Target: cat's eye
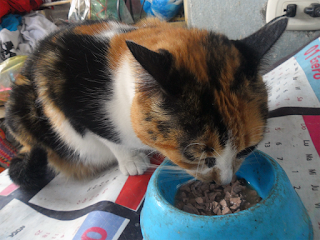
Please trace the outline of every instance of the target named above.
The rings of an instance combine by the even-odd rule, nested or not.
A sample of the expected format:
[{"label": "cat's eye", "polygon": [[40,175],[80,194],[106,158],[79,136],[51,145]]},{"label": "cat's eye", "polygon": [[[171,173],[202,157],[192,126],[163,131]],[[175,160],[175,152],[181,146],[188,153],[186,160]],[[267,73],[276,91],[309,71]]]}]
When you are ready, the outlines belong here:
[{"label": "cat's eye", "polygon": [[245,157],[251,153],[256,147],[257,146],[253,146],[249,147],[243,150],[237,154],[236,158],[241,158]]},{"label": "cat's eye", "polygon": [[193,155],[187,152],[185,152],[184,155],[189,161],[195,161],[196,159]]},{"label": "cat's eye", "polygon": [[211,167],[215,166],[216,162],[216,158],[212,157],[208,157],[205,159],[205,163],[208,167],[209,168],[213,168]]}]

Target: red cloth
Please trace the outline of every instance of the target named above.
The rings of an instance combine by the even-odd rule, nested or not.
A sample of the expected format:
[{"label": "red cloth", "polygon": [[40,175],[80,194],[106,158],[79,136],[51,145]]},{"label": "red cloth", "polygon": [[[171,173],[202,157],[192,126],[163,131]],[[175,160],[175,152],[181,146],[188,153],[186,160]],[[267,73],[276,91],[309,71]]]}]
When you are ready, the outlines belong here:
[{"label": "red cloth", "polygon": [[1,18],[7,14],[12,13],[20,13],[31,12],[29,11],[34,10],[38,9],[43,2],[42,0],[0,0],[0,21],[1,23]]}]

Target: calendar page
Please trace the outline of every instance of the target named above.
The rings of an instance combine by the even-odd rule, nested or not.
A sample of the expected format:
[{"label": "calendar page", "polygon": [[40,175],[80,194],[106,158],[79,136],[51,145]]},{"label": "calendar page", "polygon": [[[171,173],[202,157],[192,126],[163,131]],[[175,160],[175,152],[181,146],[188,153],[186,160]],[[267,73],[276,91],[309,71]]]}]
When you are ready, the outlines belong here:
[{"label": "calendar page", "polygon": [[58,220],[51,218],[39,213],[24,203],[16,199],[14,199],[6,205],[0,212],[1,224],[0,239],[59,239],[72,239],[84,221],[87,215],[85,215],[77,219],[71,220],[66,222]]},{"label": "calendar page", "polygon": [[[58,174],[41,189],[30,191],[23,190],[11,182],[7,171],[0,173],[0,239],[64,239],[68,240],[93,239],[119,239],[142,240],[139,219],[148,182],[152,174],[147,174],[139,176],[123,176],[116,165],[94,179],[83,181],[69,180]],[[264,140],[258,145],[258,149],[268,154],[280,164],[287,174],[295,190],[299,195],[307,210],[312,221],[314,233],[314,239],[320,239],[320,77],[320,40],[316,39],[296,54],[263,76],[265,82],[268,88],[269,98],[268,103],[270,111]],[[156,162],[162,161],[163,157],[157,155],[152,158]]]},{"label": "calendar page", "polygon": [[[120,173],[118,166],[114,166],[93,179],[84,181],[78,181],[66,178],[60,175],[55,176],[46,186],[39,190],[35,191],[30,191],[22,190],[11,181],[6,170],[0,174],[0,239],[13,239],[17,240],[36,239],[61,239],[70,240],[95,239],[108,240],[115,239],[142,239],[139,220],[141,209],[148,183],[154,169],[148,170],[146,174],[139,176],[125,176]],[[164,157],[155,153],[150,159],[152,164],[158,164],[162,162]]]},{"label": "calendar page", "polygon": [[288,60],[262,77],[268,87],[269,93],[269,98],[268,102],[270,112],[264,140],[259,144],[258,148],[272,157],[280,164],[287,174],[294,188],[299,195],[307,210],[312,221],[314,233],[314,239],[320,239],[320,130],[320,39],[316,39]]},{"label": "calendar page", "polygon": [[50,183],[33,197],[29,202],[43,207],[50,206],[50,209],[58,211],[71,211],[84,208],[101,201],[108,201],[115,202],[128,178],[127,176],[122,175],[117,167],[115,167],[105,172],[101,175],[92,180],[80,181],[69,179],[68,180],[63,176],[59,175],[53,179]]},{"label": "calendar page", "polygon": [[267,85],[268,91],[268,97],[269,109],[270,111],[274,110],[278,108],[291,107],[297,108],[298,107],[304,107],[319,108],[320,104],[316,94],[306,77],[306,74],[297,61],[296,57],[292,57],[283,64],[279,66],[264,76],[264,80]]}]

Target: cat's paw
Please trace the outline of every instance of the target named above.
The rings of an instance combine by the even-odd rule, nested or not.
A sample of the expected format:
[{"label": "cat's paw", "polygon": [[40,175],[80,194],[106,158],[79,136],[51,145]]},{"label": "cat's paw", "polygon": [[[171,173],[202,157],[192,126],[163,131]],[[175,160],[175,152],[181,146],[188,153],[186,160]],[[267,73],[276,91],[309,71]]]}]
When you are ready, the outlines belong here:
[{"label": "cat's paw", "polygon": [[150,160],[146,154],[142,153],[138,153],[134,155],[133,155],[128,159],[127,159],[124,161],[119,162],[119,168],[123,175],[142,175],[148,168],[150,164]]}]

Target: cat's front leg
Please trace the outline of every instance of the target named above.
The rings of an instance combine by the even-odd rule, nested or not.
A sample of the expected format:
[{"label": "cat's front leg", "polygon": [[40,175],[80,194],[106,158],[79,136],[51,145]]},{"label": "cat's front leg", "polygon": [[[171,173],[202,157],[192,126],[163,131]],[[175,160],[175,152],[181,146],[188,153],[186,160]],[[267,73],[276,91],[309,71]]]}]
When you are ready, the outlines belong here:
[{"label": "cat's front leg", "polygon": [[142,175],[148,168],[150,164],[150,161],[147,155],[144,153],[136,151],[129,153],[132,154],[128,157],[123,158],[119,159],[118,157],[118,162],[120,171],[125,175]]},{"label": "cat's front leg", "polygon": [[150,164],[150,160],[148,156],[144,153],[140,151],[136,150],[129,149],[125,147],[116,145],[117,146],[113,146],[111,150],[117,159],[119,166],[120,171],[125,175],[142,175],[148,168]]}]

